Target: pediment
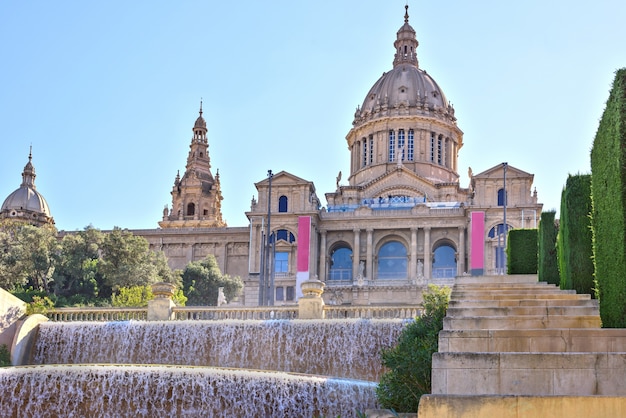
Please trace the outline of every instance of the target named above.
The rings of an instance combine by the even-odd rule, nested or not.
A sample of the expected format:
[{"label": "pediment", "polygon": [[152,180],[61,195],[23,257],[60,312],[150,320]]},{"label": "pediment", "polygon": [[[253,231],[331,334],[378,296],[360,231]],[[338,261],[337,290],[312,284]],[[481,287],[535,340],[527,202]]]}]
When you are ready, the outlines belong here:
[{"label": "pediment", "polygon": [[434,195],[435,191],[435,186],[433,182],[420,176],[409,170],[402,168],[384,174],[364,185],[361,194],[365,198],[376,198],[388,196],[399,196],[426,197]]},{"label": "pediment", "polygon": [[[314,188],[312,182],[301,178],[290,173],[285,171],[280,171],[272,176],[272,185],[309,185]],[[256,188],[263,187],[267,187],[269,184],[269,177],[259,182],[255,183]]]},{"label": "pediment", "polygon": [[[471,177],[475,179],[503,178],[504,174],[504,169],[503,164],[499,164]],[[506,174],[507,178],[532,178],[535,176],[532,174],[524,171],[510,165],[507,165]]]}]

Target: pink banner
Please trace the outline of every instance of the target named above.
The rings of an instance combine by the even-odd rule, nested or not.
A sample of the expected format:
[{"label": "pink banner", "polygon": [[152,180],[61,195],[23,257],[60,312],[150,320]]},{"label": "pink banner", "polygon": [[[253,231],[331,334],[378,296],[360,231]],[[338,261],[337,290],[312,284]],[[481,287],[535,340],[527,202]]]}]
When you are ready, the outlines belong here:
[{"label": "pink banner", "polygon": [[310,237],[311,229],[311,217],[307,216],[298,217],[298,236],[297,240],[298,244],[297,251],[297,272],[308,272],[309,270]]},{"label": "pink banner", "polygon": [[485,220],[485,212],[471,212],[471,275],[480,275],[484,274],[484,242]]}]

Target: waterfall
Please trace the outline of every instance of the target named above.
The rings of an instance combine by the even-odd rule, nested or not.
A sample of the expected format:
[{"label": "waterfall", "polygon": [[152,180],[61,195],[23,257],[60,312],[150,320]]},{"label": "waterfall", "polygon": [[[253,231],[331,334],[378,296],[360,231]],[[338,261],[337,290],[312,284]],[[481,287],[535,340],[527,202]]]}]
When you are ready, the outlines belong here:
[{"label": "waterfall", "polygon": [[199,417],[277,417],[356,416],[356,412],[375,407],[375,383],[254,371],[226,370],[198,367],[166,366],[76,365],[49,366],[29,366],[0,369],[0,387],[3,391],[0,400],[1,416],[28,417],[59,416],[68,417],[159,417],[176,416]]},{"label": "waterfall", "polygon": [[278,320],[258,321],[248,320],[196,321],[51,322],[41,323],[31,355],[31,366],[0,368],[0,410],[3,416],[26,417],[52,416],[145,417],[163,416],[258,417],[302,417],[329,416],[356,417],[359,412],[376,408],[376,383],[384,371],[381,364],[380,351],[396,342],[407,321],[392,319],[346,319],[342,320]]},{"label": "waterfall", "polygon": [[378,381],[383,370],[380,360],[380,349],[391,346],[396,340],[404,324],[402,320],[349,320],[304,320],[244,321],[230,320],[218,321],[108,322],[44,323],[40,325],[39,334],[33,356],[33,364],[79,364],[96,363],[119,364],[161,364],[222,367],[293,372],[374,381]]}]

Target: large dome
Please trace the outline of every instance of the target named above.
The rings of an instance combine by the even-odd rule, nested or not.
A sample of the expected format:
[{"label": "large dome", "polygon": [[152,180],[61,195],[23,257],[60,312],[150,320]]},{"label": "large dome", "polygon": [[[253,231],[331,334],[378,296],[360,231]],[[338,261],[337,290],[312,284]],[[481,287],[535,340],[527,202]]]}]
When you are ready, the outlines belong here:
[{"label": "large dome", "polygon": [[447,109],[449,105],[444,93],[432,77],[423,70],[409,64],[402,64],[383,74],[369,91],[361,107],[361,113],[376,113],[377,109],[382,107],[393,108],[404,106],[408,108],[413,107],[422,107],[428,109]]},{"label": "large dome", "polygon": [[48,204],[42,194],[37,191],[34,180],[36,176],[34,167],[31,162],[32,158],[31,154],[22,174],[22,183],[19,188],[10,194],[4,201],[0,209],[0,218],[11,218],[23,220],[36,224],[54,223]]},{"label": "large dome", "polygon": [[440,87],[426,71],[419,68],[416,50],[419,44],[414,30],[408,22],[408,5],[404,25],[397,31],[397,38],[394,44],[396,51],[393,63],[393,69],[383,74],[372,87],[366,96],[361,106],[357,108],[353,125],[356,126],[374,119],[396,115],[422,115],[435,117],[450,122],[455,122],[454,111]]}]

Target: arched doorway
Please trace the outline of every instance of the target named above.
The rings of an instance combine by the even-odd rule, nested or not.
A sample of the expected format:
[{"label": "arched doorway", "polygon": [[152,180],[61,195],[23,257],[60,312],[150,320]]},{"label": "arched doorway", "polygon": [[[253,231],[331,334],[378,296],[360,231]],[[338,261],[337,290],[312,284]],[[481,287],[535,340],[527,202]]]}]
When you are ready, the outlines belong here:
[{"label": "arched doorway", "polygon": [[432,278],[452,278],[456,276],[457,270],[456,250],[450,243],[444,242],[439,245],[435,248],[432,263]]}]

